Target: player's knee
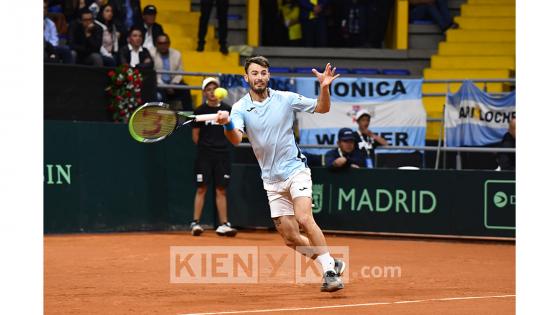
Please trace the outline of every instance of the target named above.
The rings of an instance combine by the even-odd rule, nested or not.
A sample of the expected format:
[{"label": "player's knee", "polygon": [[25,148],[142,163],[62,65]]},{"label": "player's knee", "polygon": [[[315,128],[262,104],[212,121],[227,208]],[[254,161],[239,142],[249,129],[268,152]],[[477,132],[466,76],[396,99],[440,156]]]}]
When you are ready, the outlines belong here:
[{"label": "player's knee", "polygon": [[197,187],[196,193],[199,194],[205,194],[207,190],[207,187],[204,185],[202,186]]},{"label": "player's knee", "polygon": [[310,228],[314,225],[315,225],[315,221],[314,221],[313,217],[307,214],[302,214],[304,215],[297,216],[296,219],[298,223],[304,230],[308,230]]},{"label": "player's knee", "polygon": [[216,194],[221,195],[226,195],[226,189],[223,187],[216,187]]}]

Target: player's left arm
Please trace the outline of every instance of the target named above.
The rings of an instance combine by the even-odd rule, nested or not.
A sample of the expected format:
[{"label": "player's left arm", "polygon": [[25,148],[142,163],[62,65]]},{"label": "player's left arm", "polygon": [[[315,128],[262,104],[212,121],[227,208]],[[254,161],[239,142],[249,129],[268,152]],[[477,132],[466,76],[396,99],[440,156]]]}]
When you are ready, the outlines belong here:
[{"label": "player's left arm", "polygon": [[316,69],[312,69],[313,74],[316,76],[320,84],[320,89],[315,110],[316,113],[325,113],[329,112],[330,108],[330,97],[329,86],[334,80],[340,76],[340,74],[335,74],[336,67],[332,68],[330,63],[327,63],[324,72],[320,73]]}]

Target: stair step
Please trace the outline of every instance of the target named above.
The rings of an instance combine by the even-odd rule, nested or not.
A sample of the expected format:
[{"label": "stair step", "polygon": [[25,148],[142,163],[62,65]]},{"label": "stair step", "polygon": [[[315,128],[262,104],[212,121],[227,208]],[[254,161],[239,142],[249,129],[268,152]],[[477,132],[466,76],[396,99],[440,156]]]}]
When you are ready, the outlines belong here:
[{"label": "stair step", "polygon": [[[188,27],[183,27],[180,25],[164,25],[164,31],[168,33],[172,38],[184,38],[188,37],[193,38],[198,38],[198,29],[194,30]],[[210,40],[215,38],[216,32],[215,28],[209,24],[205,40]]]},{"label": "stair step", "polygon": [[158,23],[165,23],[176,24],[180,22],[183,23],[190,21],[197,24],[200,16],[200,12],[190,12],[178,10],[164,10],[158,11],[157,18]]},{"label": "stair step", "polygon": [[229,54],[225,56],[219,52],[208,52],[185,52],[183,56],[183,60],[188,60],[192,64],[197,64],[209,66],[229,64],[234,65],[238,65],[239,61],[239,54],[234,52]]},{"label": "stair step", "polygon": [[438,53],[440,55],[461,55],[465,56],[470,55],[484,56],[491,55],[506,55],[515,56],[515,42],[503,43],[482,43],[472,42],[468,43],[454,42],[442,42],[439,44]]},{"label": "stair step", "polygon": [[479,5],[515,5],[515,0],[468,0],[468,4]]},{"label": "stair step", "polygon": [[466,4],[461,5],[461,16],[468,17],[515,17],[515,5],[482,5]]},{"label": "stair step", "polygon": [[157,1],[151,0],[153,1],[148,1],[145,3],[143,3],[143,7],[150,4],[155,6],[157,10],[158,14],[162,11],[172,10],[190,12],[191,8],[190,1],[166,0],[168,1]]},{"label": "stair step", "polygon": [[455,18],[455,22],[460,25],[460,29],[471,30],[515,30],[515,17],[495,17],[489,18],[469,17],[459,16]]},{"label": "stair step", "polygon": [[[195,51],[197,47],[198,40],[196,38],[188,37],[184,37],[177,40],[172,41],[172,46],[177,49],[181,51]],[[209,40],[207,38],[205,45],[205,51],[219,51],[219,44],[217,39],[213,39]]]},{"label": "stair step", "polygon": [[446,56],[434,55],[431,59],[431,67],[434,69],[515,69],[515,57],[511,56]]},{"label": "stair step", "polygon": [[431,79],[479,79],[502,78],[509,78],[513,76],[513,71],[505,69],[483,70],[459,70],[455,69],[451,70],[441,69],[435,69],[429,68],[424,70],[424,79],[428,80]]},{"label": "stair step", "polygon": [[[452,93],[456,93],[462,85],[462,83],[423,83],[422,88],[422,93],[446,93],[449,89]],[[503,92],[509,90],[505,83],[486,83],[486,92]],[[482,90],[484,90],[485,84],[476,82],[475,85],[479,87]]]},{"label": "stair step", "polygon": [[515,42],[515,31],[488,31],[470,30],[454,29],[450,30],[446,33],[446,38],[448,42],[511,42]]}]

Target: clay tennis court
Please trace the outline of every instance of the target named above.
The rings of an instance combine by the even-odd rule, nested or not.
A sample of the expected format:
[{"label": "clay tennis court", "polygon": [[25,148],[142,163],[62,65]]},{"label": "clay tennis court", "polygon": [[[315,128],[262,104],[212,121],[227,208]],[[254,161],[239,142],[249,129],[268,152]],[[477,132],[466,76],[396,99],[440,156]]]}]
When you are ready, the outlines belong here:
[{"label": "clay tennis court", "polygon": [[[349,246],[350,252],[348,273],[351,280],[344,290],[333,293],[321,293],[318,284],[170,284],[170,246],[274,246],[283,244],[279,235],[272,232],[241,232],[234,238],[217,237],[212,231],[208,231],[196,238],[186,232],[46,235],[44,239],[44,300],[46,314],[187,314],[192,313],[241,314],[245,312],[257,313],[316,314],[510,314],[515,313],[515,245],[512,243],[401,239],[327,235],[329,246]],[[359,273],[362,266],[401,266],[401,277],[365,278]]]}]

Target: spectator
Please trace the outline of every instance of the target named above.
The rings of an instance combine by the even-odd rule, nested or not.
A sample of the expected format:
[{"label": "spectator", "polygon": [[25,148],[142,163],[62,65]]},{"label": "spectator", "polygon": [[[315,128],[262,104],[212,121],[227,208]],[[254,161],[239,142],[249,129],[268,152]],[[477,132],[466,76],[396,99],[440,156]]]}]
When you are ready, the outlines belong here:
[{"label": "spectator", "polygon": [[[197,147],[197,153],[195,163],[195,180],[197,187],[194,204],[193,220],[191,223],[191,232],[194,236],[198,236],[204,231],[199,222],[204,204],[205,196],[210,182],[213,182],[215,187],[215,199],[221,225],[216,230],[217,235],[235,236],[237,232],[228,221],[227,214],[227,187],[229,183],[231,174],[231,146],[224,133],[224,128],[220,125],[214,122],[196,122],[192,129],[192,138]],[[194,114],[214,114],[220,111],[226,111],[231,112],[231,107],[227,104],[221,102],[214,94],[215,89],[219,87],[219,81],[215,78],[210,77],[203,80],[202,88],[206,101],[195,110]]]},{"label": "spectator", "polygon": [[395,0],[377,0],[368,3],[368,23],[367,30],[368,37],[366,45],[375,48],[382,48],[386,33],[390,16],[394,5]]},{"label": "spectator", "polygon": [[338,148],[328,151],[325,155],[325,166],[334,170],[340,169],[355,168],[366,167],[366,162],[363,155],[355,148],[355,137],[353,131],[349,128],[341,128],[338,133]]},{"label": "spectator", "polygon": [[358,124],[358,130],[354,134],[358,149],[362,155],[365,161],[368,168],[374,168],[374,163],[375,157],[374,152],[375,148],[380,145],[388,145],[388,142],[382,137],[374,134],[369,128],[371,117],[370,113],[367,110],[363,109],[356,114],[356,120]]},{"label": "spectator", "polygon": [[448,7],[448,0],[410,0],[409,2],[411,6],[410,15],[410,20],[426,19],[431,18],[440,28],[444,32],[450,28],[456,28],[459,26],[455,23],[453,23]]},{"label": "spectator", "polygon": [[77,63],[82,64],[98,66],[103,66],[103,60],[100,53],[103,32],[101,28],[94,23],[93,14],[86,8],[82,8],[79,20],[74,21],[71,27],[69,42]]},{"label": "spectator", "polygon": [[[515,118],[510,121],[508,131],[503,137],[501,143],[500,141],[499,147],[504,148],[516,148],[516,120]],[[498,166],[499,166],[498,170],[515,170],[515,153],[498,153],[497,160]]]},{"label": "spectator", "polygon": [[63,3],[65,7],[64,9],[64,13],[68,21],[73,22],[80,19],[80,16],[82,9],[87,8],[86,1],[87,0],[74,0]]},{"label": "spectator", "polygon": [[114,11],[112,5],[108,4],[100,8],[100,13],[95,23],[103,30],[102,40],[102,44],[100,51],[105,66],[113,67],[117,65],[119,48],[122,44],[122,33],[114,21]]},{"label": "spectator", "polygon": [[345,40],[346,46],[355,47],[366,46],[367,14],[367,7],[363,0],[351,0],[349,1],[345,1],[342,8],[342,17],[341,24],[342,36]]},{"label": "spectator", "polygon": [[62,61],[63,63],[70,64],[74,63],[74,59],[69,47],[65,45],[59,45],[59,39],[57,30],[55,24],[47,15],[48,6],[48,2],[44,0],[44,39],[45,57],[45,61],[50,62],[57,62]]},{"label": "spectator", "polygon": [[283,46],[288,45],[288,30],[285,25],[284,19],[281,10],[281,4],[280,0],[276,1],[264,0],[260,0],[260,12],[261,20],[268,22],[262,24],[260,29],[261,37],[261,46]]},{"label": "spectator", "polygon": [[201,52],[204,50],[206,33],[207,33],[208,24],[212,8],[215,1],[217,7],[218,29],[219,40],[220,48],[220,52],[225,55],[229,54],[228,53],[227,42],[227,13],[229,5],[229,1],[227,0],[200,0],[201,10],[201,14],[199,20],[198,38],[198,42],[197,51]]},{"label": "spectator", "polygon": [[[171,71],[183,71],[182,57],[180,52],[170,47],[170,40],[167,34],[163,33],[156,38],[156,49],[151,53],[154,57],[154,67],[156,71],[162,70]],[[177,100],[181,102],[182,110],[188,111],[192,110],[192,102],[190,90],[165,88],[161,89],[158,89],[158,95],[163,102],[170,103]],[[182,75],[157,74],[157,84],[176,84],[185,85]]]},{"label": "spectator", "polygon": [[143,38],[141,29],[137,27],[132,27],[129,32],[128,39],[128,44],[122,47],[120,53],[120,64],[128,64],[132,67],[144,68],[153,69],[153,60],[151,55],[148,50],[142,47]]},{"label": "spectator", "polygon": [[300,19],[302,27],[303,45],[307,47],[323,47],[327,45],[327,28],[326,13],[325,9],[328,4],[329,0],[300,0]]},{"label": "spectator", "polygon": [[152,50],[156,48],[156,41],[159,35],[163,34],[164,32],[163,28],[160,24],[156,22],[157,10],[154,5],[148,5],[144,8],[142,16],[143,22],[139,25],[144,37],[143,47]]},{"label": "spectator", "polygon": [[88,8],[92,13],[95,19],[97,19],[99,16],[100,11],[101,13],[101,7],[105,6],[107,4],[107,0],[87,0],[86,3],[86,5]]},{"label": "spectator", "polygon": [[300,9],[298,3],[294,0],[282,0],[282,4],[280,8],[284,21],[285,26],[288,30],[288,46],[301,46],[302,34],[300,19]]},{"label": "spectator", "polygon": [[113,7],[115,11],[114,15],[117,22],[118,20],[118,24],[123,26],[123,29],[128,30],[135,25],[140,25],[142,22],[142,17],[141,13],[140,0],[109,0],[109,2]]}]

